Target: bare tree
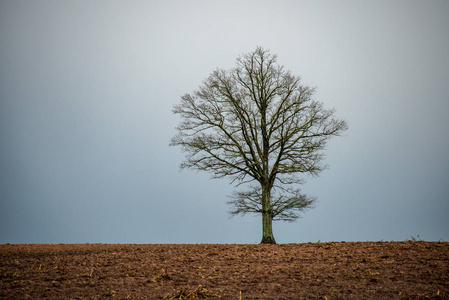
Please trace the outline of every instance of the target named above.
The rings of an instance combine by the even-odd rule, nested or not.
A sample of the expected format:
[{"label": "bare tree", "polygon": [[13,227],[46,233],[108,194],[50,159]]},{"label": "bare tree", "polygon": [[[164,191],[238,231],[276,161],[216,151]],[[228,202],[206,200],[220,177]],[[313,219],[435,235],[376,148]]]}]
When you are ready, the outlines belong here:
[{"label": "bare tree", "polygon": [[229,212],[233,215],[251,213],[262,213],[263,235],[261,243],[275,243],[272,228],[272,220],[293,221],[298,218],[299,212],[312,206],[315,199],[302,194],[294,186],[304,182],[298,175],[302,173],[316,175],[326,167],[322,164],[324,148],[328,139],[333,136],[339,136],[347,127],[345,121],[334,118],[334,109],[324,109],[321,103],[312,99],[315,89],[301,84],[299,76],[294,76],[277,63],[277,57],[259,46],[255,51],[243,55],[237,59],[237,67],[228,71],[217,69],[204,82],[197,91],[183,96],[180,104],[174,106],[173,112],[180,115],[182,120],[177,128],[178,134],[172,138],[170,145],[179,145],[186,153],[186,160],[181,164],[181,168],[189,168],[211,172],[214,178],[230,177],[237,186],[253,182],[247,191],[236,192],[228,203],[235,207]]}]

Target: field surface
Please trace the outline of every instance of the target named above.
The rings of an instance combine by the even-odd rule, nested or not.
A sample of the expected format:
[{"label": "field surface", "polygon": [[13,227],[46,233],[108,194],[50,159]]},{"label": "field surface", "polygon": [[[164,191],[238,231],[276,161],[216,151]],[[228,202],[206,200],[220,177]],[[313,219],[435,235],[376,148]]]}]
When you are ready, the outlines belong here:
[{"label": "field surface", "polygon": [[0,299],[182,299],[219,297],[223,299],[449,299],[449,242],[438,242],[409,241],[405,242],[344,242],[270,245],[166,244],[135,245],[91,244],[0,245]]}]

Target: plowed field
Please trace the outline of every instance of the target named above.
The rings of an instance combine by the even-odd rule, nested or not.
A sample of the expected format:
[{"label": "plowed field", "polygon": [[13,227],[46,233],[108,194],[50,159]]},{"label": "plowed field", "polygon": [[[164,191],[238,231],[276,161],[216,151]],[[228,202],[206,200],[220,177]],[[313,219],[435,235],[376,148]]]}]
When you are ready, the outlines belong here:
[{"label": "plowed field", "polygon": [[222,299],[422,299],[449,299],[449,242],[437,242],[411,241],[407,242],[344,242],[268,245],[177,244],[147,245],[86,244],[0,245],[0,299],[170,299],[218,297]]}]

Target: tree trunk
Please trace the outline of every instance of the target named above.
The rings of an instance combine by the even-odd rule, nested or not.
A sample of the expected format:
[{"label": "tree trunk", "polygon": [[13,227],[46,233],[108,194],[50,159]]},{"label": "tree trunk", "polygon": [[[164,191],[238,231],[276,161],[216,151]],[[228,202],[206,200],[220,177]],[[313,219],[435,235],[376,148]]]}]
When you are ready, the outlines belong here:
[{"label": "tree trunk", "polygon": [[261,244],[276,244],[276,242],[273,235],[272,226],[272,215],[265,212],[262,215],[263,231],[263,235],[262,239]]},{"label": "tree trunk", "polygon": [[276,242],[273,235],[272,225],[272,221],[273,217],[271,206],[271,189],[265,186],[262,186],[262,222],[263,228],[262,239],[261,244],[276,244]]}]

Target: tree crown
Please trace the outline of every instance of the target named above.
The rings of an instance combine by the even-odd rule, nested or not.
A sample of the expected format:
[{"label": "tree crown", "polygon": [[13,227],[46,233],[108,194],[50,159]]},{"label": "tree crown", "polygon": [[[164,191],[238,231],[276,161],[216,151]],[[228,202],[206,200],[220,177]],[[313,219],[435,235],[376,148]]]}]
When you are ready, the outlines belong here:
[{"label": "tree crown", "polygon": [[[198,90],[183,96],[180,104],[174,106],[173,113],[181,115],[182,121],[177,128],[178,133],[171,141],[171,145],[179,145],[186,153],[186,159],[180,167],[208,171],[216,178],[229,177],[238,185],[253,181],[258,182],[269,195],[273,187],[280,192],[275,198],[268,209],[272,217],[289,221],[298,217],[292,210],[301,210],[311,206],[315,199],[300,194],[299,190],[286,187],[288,185],[302,182],[298,174],[304,173],[316,175],[324,169],[322,151],[330,137],[340,135],[347,127],[345,121],[334,118],[334,109],[325,109],[321,103],[312,99],[315,89],[301,84],[301,77],[293,75],[277,63],[277,56],[260,47],[254,51],[237,58],[237,66],[229,71],[217,69],[205,80]],[[228,202],[236,207],[230,214],[236,214],[250,212],[263,213],[267,211],[266,205],[261,200],[263,191],[252,188],[248,191],[234,194],[236,200]]]}]

